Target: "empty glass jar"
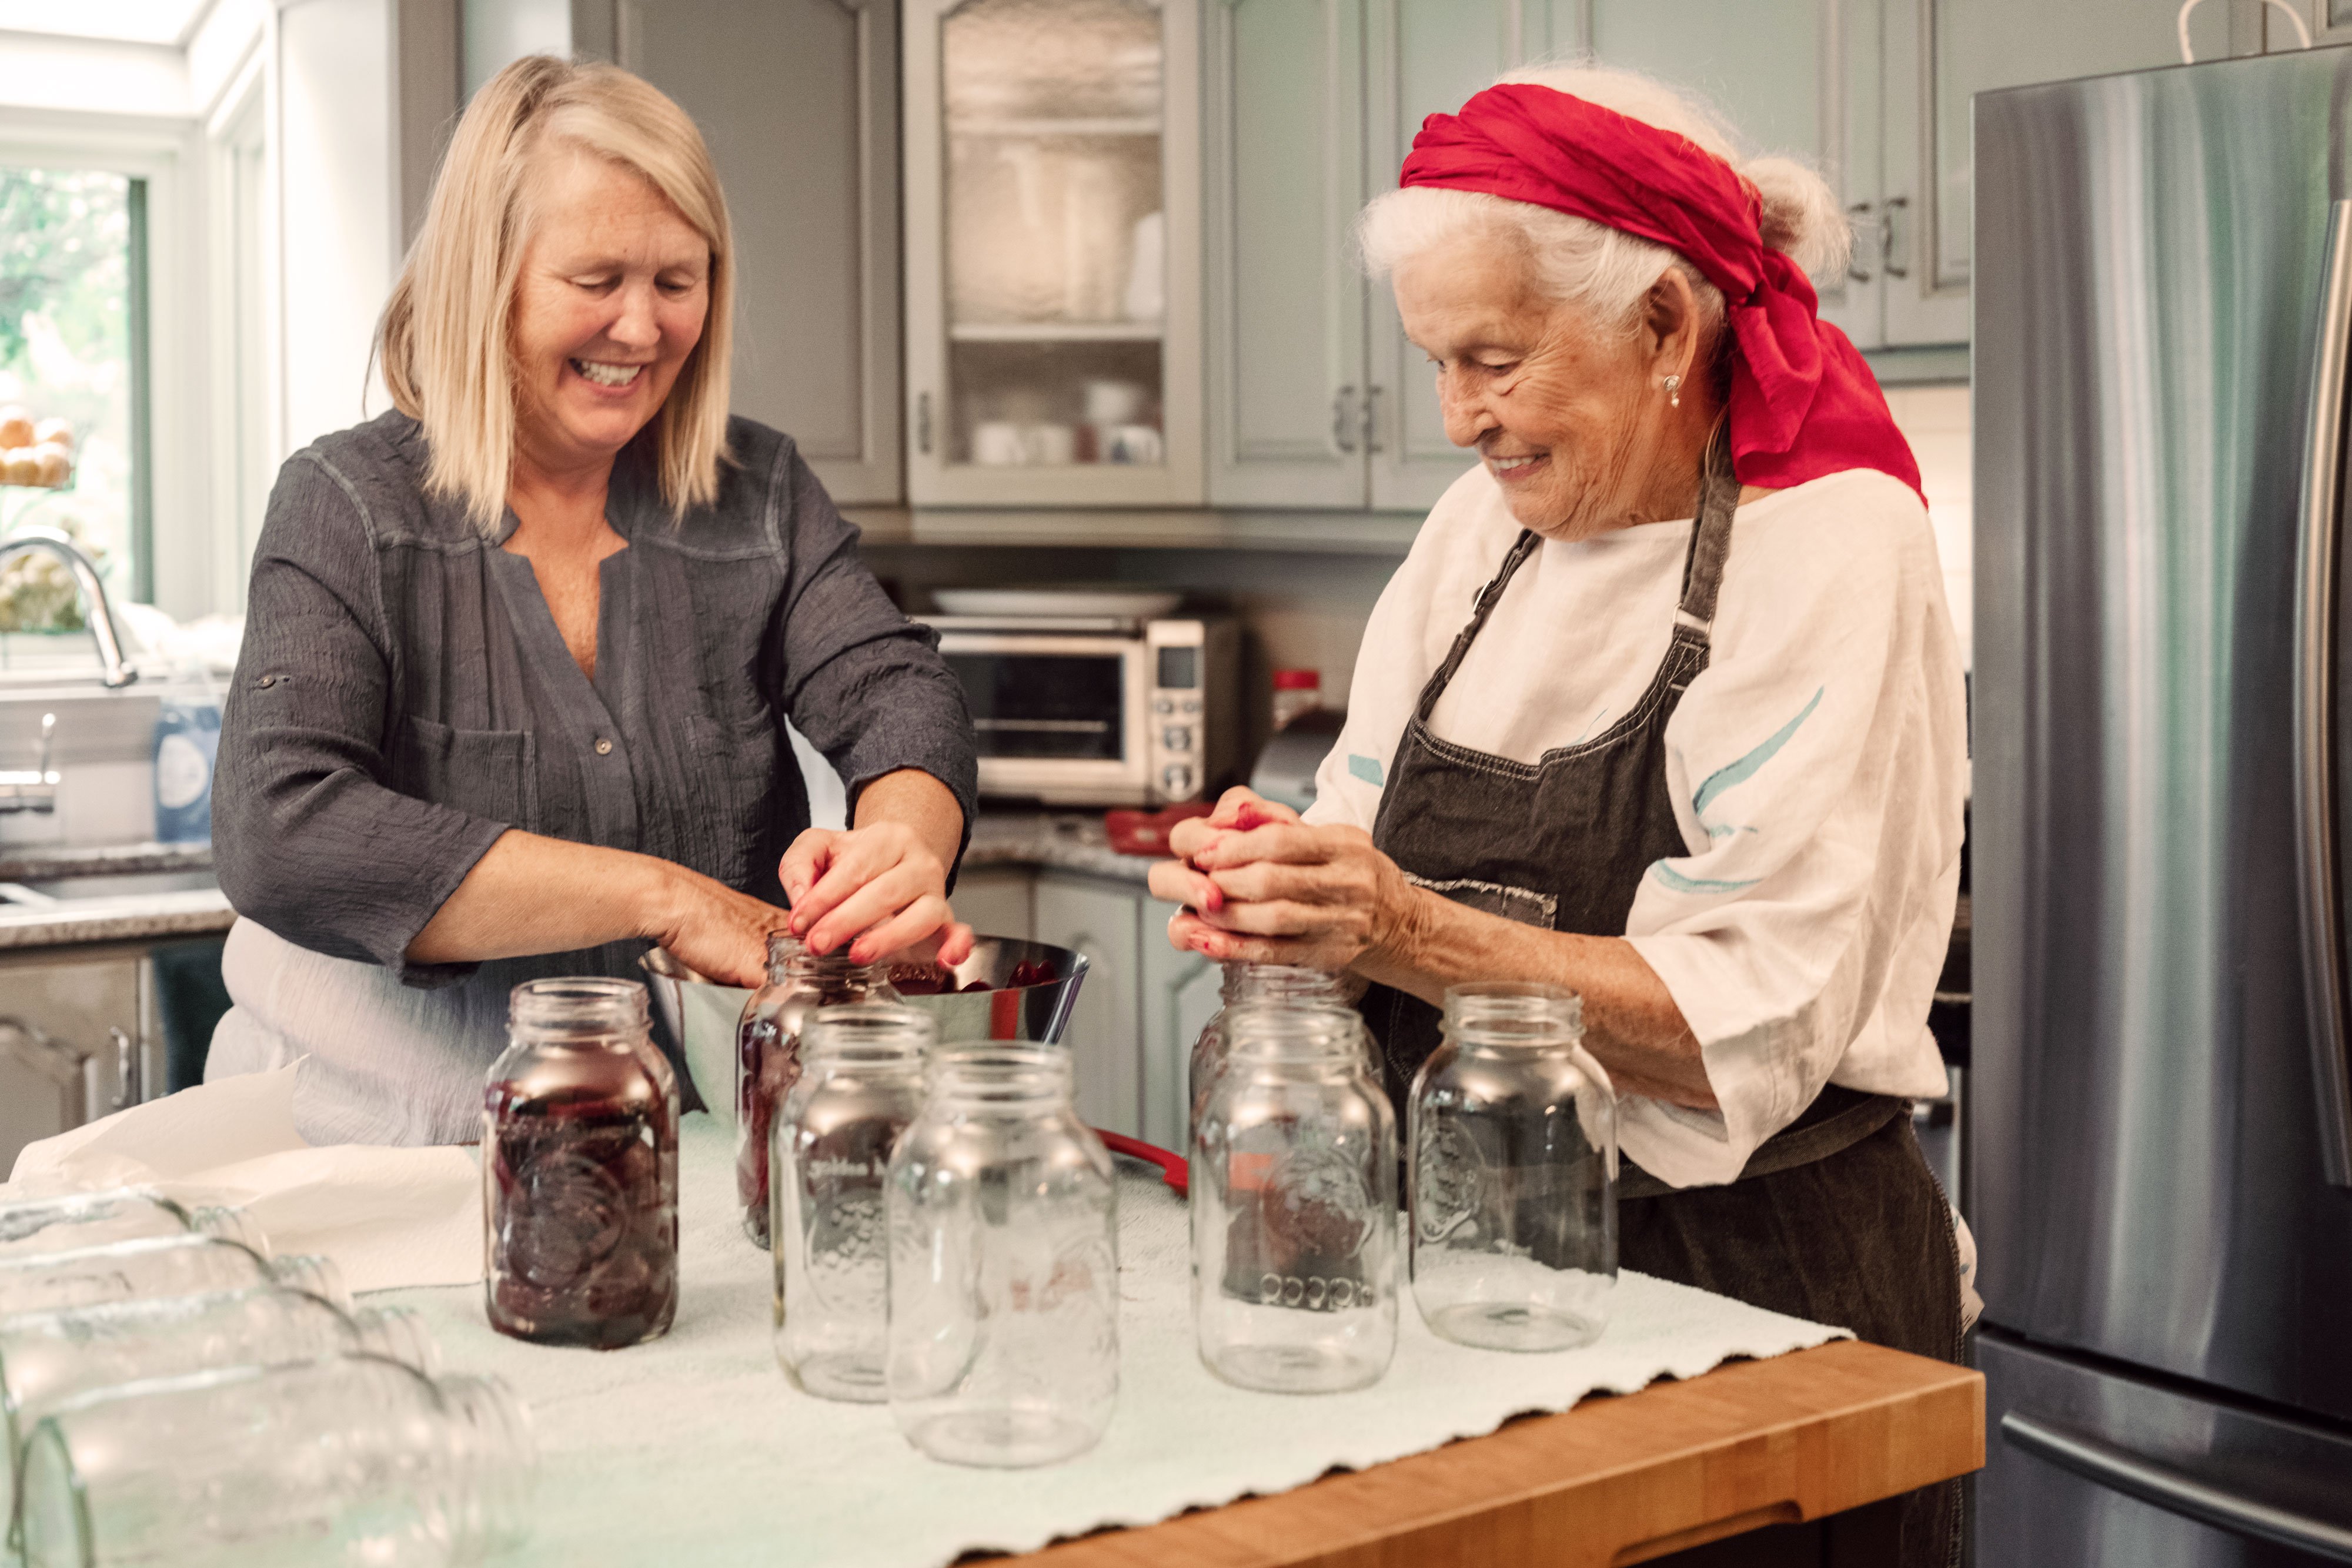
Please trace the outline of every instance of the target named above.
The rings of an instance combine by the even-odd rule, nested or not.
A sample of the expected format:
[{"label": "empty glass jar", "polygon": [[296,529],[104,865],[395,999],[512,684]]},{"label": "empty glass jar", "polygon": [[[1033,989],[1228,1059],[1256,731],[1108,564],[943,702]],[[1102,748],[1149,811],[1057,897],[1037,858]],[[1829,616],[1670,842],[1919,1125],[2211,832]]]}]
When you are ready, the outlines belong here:
[{"label": "empty glass jar", "polygon": [[242,1291],[134,1301],[0,1320],[0,1435],[7,1443],[8,1458],[0,1500],[12,1516],[16,1467],[34,1423],[79,1396],[135,1382],[240,1365],[279,1365],[351,1354],[382,1354],[429,1375],[438,1371],[438,1349],[418,1315],[404,1309],[361,1309],[347,1312],[316,1297],[277,1287]]},{"label": "empty glass jar", "polygon": [[845,947],[823,956],[809,952],[800,939],[784,933],[772,933],[768,939],[767,980],[747,1001],[739,1027],[736,1087],[737,1182],[746,1234],[762,1249],[770,1245],[771,1203],[768,1164],[773,1115],[800,1074],[801,1038],[808,1019],[820,1008],[869,1001],[896,1003],[902,999],[887,980],[885,966],[850,964]]},{"label": "empty glass jar", "polygon": [[1366,1070],[1359,1022],[1351,1012],[1259,1004],[1235,1007],[1225,1015],[1226,1061],[1203,1103],[1192,1145],[1190,1192],[1196,1343],[1202,1359],[1217,1376],[1240,1386],[1276,1392],[1331,1392],[1366,1386],[1381,1378],[1394,1354],[1397,1318],[1395,1122],[1384,1092]]},{"label": "empty glass jar", "polygon": [[499,1333],[539,1343],[614,1349],[660,1336],[671,1326],[677,1292],[677,1086],[673,1068],[649,1038],[646,988],[634,981],[582,977],[543,979],[517,986],[510,996],[509,1045],[489,1070],[485,1099],[482,1166],[488,1254],[485,1295],[488,1321]]},{"label": "empty glass jar", "polygon": [[36,1428],[24,1460],[20,1526],[26,1568],[265,1568],[325,1563],[412,1568],[468,1561],[520,1538],[537,1460],[527,1413],[500,1381],[482,1378],[428,1379],[404,1364],[371,1356],[350,1356],[286,1367],[212,1372],[97,1395],[48,1416]]},{"label": "empty glass jar", "polygon": [[1091,1448],[1109,1423],[1118,1385],[1116,1183],[1108,1155],[1075,1113],[1070,1055],[1057,1047],[996,1044],[945,1047],[933,1055],[924,1109],[899,1141],[891,1161],[888,1197],[890,1316],[887,1394],[898,1425],[919,1450],[950,1462],[1001,1468],[1047,1464]]},{"label": "empty glass jar", "polygon": [[775,1117],[772,1147],[775,1346],[780,1363],[802,1389],[823,1397],[865,1403],[884,1401],[889,1298],[886,1193],[893,1145],[923,1107],[925,1053],[937,1036],[931,1019],[908,1007],[870,1002],[820,1009],[802,1035],[800,1075]]},{"label": "empty glass jar", "polygon": [[1581,1047],[1580,998],[1562,988],[1538,984],[1489,983],[1454,987],[1447,993],[1444,1040],[1417,1075],[1410,1105],[1412,1273],[1416,1303],[1433,1333],[1467,1345],[1514,1351],[1555,1351],[1591,1343],[1604,1329],[1617,1270],[1615,1098],[1606,1072]]},{"label": "empty glass jar", "polygon": [[64,1251],[142,1238],[201,1233],[239,1242],[261,1256],[269,1253],[266,1240],[241,1210],[225,1207],[189,1208],[153,1191],[139,1188],[118,1188],[14,1201],[0,1206],[0,1259]]},{"label": "empty glass jar", "polygon": [[57,1312],[110,1302],[245,1290],[278,1283],[347,1307],[351,1301],[332,1261],[317,1256],[266,1259],[241,1243],[184,1232],[58,1253],[0,1260],[0,1318],[25,1312]]},{"label": "empty glass jar", "polygon": [[[1195,1124],[1204,1099],[1226,1056],[1224,1024],[1230,1010],[1242,1005],[1279,1004],[1354,1012],[1338,976],[1304,967],[1231,961],[1223,966],[1220,1009],[1209,1020],[1193,1045],[1190,1060],[1188,1105]],[[1380,1076],[1376,1045],[1366,1030],[1359,1035],[1375,1079]]]}]

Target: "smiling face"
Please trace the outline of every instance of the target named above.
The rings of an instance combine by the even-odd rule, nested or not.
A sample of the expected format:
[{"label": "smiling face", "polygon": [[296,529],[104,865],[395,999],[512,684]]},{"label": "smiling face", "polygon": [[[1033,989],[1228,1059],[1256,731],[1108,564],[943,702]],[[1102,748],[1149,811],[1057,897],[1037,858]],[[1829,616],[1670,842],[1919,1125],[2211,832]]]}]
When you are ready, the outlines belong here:
[{"label": "smiling face", "polygon": [[701,336],[709,303],[710,246],[649,181],[625,166],[574,149],[551,152],[532,197],[533,215],[510,318],[510,345],[517,386],[517,459],[554,474],[604,465],[656,414]]},{"label": "smiling face", "polygon": [[[1661,370],[1686,366],[1691,359],[1680,336],[1660,337],[1654,300],[1637,331],[1596,324],[1583,310],[1546,296],[1527,255],[1513,240],[1475,233],[1433,246],[1398,264],[1391,281],[1406,335],[1433,361],[1449,439],[1477,450],[1519,524],[1548,538],[1570,541],[1627,525],[1687,514],[1694,474],[1677,461],[1671,475],[1659,471],[1670,450],[1669,426],[1680,423],[1661,387]],[[1696,412],[1693,387],[1682,392],[1686,412]]]}]

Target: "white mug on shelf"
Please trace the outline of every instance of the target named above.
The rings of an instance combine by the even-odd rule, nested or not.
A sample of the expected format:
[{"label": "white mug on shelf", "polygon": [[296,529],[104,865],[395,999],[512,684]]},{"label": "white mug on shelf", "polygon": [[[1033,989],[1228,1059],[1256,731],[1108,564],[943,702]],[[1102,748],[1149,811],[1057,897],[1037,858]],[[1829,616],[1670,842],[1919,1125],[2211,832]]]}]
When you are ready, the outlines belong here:
[{"label": "white mug on shelf", "polygon": [[1102,426],[1099,434],[1099,449],[1102,462],[1139,465],[1154,465],[1164,462],[1165,447],[1162,433],[1151,425],[1133,423]]},{"label": "white mug on shelf", "polygon": [[1021,465],[1031,462],[1030,446],[1024,426],[1013,421],[991,420],[977,423],[972,428],[971,443],[972,461],[982,465]]},{"label": "white mug on shelf", "polygon": [[1025,426],[1027,462],[1039,465],[1068,465],[1075,462],[1076,454],[1076,430],[1068,423],[1044,422]]},{"label": "white mug on shelf", "polygon": [[1101,428],[1138,422],[1143,414],[1149,396],[1148,389],[1135,382],[1114,379],[1095,379],[1083,383],[1082,392],[1086,423]]}]

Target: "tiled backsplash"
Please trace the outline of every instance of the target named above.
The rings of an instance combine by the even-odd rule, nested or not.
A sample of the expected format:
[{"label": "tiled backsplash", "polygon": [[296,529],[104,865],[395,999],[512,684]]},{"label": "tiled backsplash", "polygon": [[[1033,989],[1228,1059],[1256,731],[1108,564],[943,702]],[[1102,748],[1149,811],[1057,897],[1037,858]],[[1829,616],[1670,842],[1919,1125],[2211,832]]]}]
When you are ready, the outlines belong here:
[{"label": "tiled backsplash", "polygon": [[1965,662],[1970,659],[1972,598],[1972,492],[1970,442],[1970,389],[1966,385],[1895,387],[1885,392],[1890,409],[1911,445],[1917,460],[1942,561],[1948,601]]}]

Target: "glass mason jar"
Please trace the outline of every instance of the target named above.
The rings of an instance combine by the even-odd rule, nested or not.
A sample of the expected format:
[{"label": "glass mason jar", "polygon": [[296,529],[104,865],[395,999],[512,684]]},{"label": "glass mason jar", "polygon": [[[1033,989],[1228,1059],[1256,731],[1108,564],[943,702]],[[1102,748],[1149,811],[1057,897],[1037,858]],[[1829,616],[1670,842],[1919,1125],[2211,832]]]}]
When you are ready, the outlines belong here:
[{"label": "glass mason jar", "polygon": [[1441,1337],[1477,1347],[1520,1351],[1560,1350],[1589,1343],[1604,1329],[1617,1270],[1615,1097],[1605,1071],[1581,1048],[1580,998],[1563,988],[1532,983],[1484,983],[1454,987],[1447,992],[1443,1041],[1417,1074],[1409,1105],[1411,1261],[1415,1301],[1428,1327]]},{"label": "glass mason jar", "polygon": [[346,1309],[351,1300],[332,1260],[312,1256],[266,1259],[242,1243],[184,1232],[58,1253],[0,1259],[0,1318],[28,1312],[52,1312],[112,1302],[247,1290],[275,1284],[317,1296]]},{"label": "glass mason jar", "polygon": [[236,1241],[266,1257],[270,1249],[259,1230],[241,1210],[226,1207],[189,1208],[155,1192],[140,1188],[118,1188],[14,1201],[0,1206],[0,1259],[67,1251],[136,1239],[198,1233]]},{"label": "glass mason jar", "polygon": [[1260,1004],[1234,1008],[1225,1017],[1228,1056],[1202,1106],[1192,1149],[1190,1194],[1195,1333],[1200,1356],[1216,1375],[1241,1387],[1277,1392],[1331,1392],[1369,1386],[1382,1375],[1393,1356],[1397,1333],[1396,1145],[1394,1118],[1384,1091],[1366,1071],[1359,1020],[1349,1012]]},{"label": "glass mason jar", "polygon": [[12,1517],[16,1465],[34,1424],[75,1397],[127,1384],[226,1367],[278,1365],[353,1354],[383,1355],[431,1376],[439,1370],[438,1348],[417,1313],[403,1308],[362,1309],[348,1312],[303,1292],[270,1287],[242,1291],[134,1301],[0,1320],[0,1437],[7,1443],[6,1489],[0,1489],[0,1503]]},{"label": "glass mason jar", "polygon": [[810,953],[800,939],[782,932],[769,935],[767,980],[747,1001],[739,1027],[736,1073],[737,1183],[746,1234],[762,1249],[770,1245],[771,1202],[768,1165],[773,1114],[800,1075],[801,1036],[810,1017],[820,1008],[869,1001],[897,1003],[903,999],[888,982],[886,965],[852,965],[844,947],[824,956]]},{"label": "glass mason jar", "polygon": [[[1231,961],[1223,965],[1220,1008],[1205,1024],[1191,1052],[1187,1103],[1195,1124],[1206,1094],[1226,1059],[1224,1022],[1230,1011],[1240,1005],[1277,1004],[1353,1011],[1339,976],[1304,967]],[[1376,1080],[1380,1074],[1377,1045],[1367,1029],[1360,1036]]]},{"label": "glass mason jar", "polygon": [[487,1314],[494,1330],[530,1342],[613,1349],[658,1337],[670,1328],[677,1295],[677,1087],[674,1071],[649,1037],[645,987],[634,981],[580,977],[527,981],[510,993],[509,1045],[489,1070],[485,1095],[483,1150]]},{"label": "glass mason jar", "polygon": [[888,1295],[886,1192],[892,1148],[924,1103],[925,1053],[937,1037],[932,1019],[909,1007],[868,1002],[820,1009],[801,1038],[800,1074],[775,1116],[772,1146],[775,1347],[780,1363],[799,1387],[821,1397],[865,1403],[884,1401]]},{"label": "glass mason jar", "polygon": [[919,1449],[943,1461],[1015,1468],[1052,1463],[1091,1448],[1108,1426],[1118,1384],[1116,1183],[1111,1161],[1097,1138],[1079,1121],[1072,1101],[1072,1059],[1059,1047],[971,1043],[934,1052],[922,1111],[899,1141],[891,1160],[887,1209],[890,1252],[887,1394],[898,1425]]},{"label": "glass mason jar", "polygon": [[19,1526],[26,1568],[223,1568],[328,1562],[411,1568],[468,1561],[520,1539],[537,1459],[527,1411],[497,1378],[428,1378],[398,1363],[363,1354],[288,1366],[208,1372],[89,1396],[46,1417],[36,1427],[23,1463]]}]

